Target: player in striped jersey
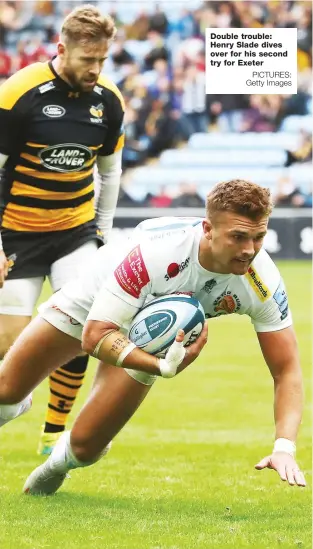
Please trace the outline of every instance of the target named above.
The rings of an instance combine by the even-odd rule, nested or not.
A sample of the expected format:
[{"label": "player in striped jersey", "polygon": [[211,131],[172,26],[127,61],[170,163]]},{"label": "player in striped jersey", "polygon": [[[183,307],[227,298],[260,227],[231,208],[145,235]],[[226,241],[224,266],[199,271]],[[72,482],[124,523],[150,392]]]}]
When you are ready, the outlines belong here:
[{"label": "player in striped jersey", "polygon": [[[74,10],[64,19],[56,57],[47,63],[36,63],[21,70],[5,82],[0,89],[0,168],[4,168],[1,184],[1,199],[0,288],[0,361],[21,331],[30,321],[45,278],[49,278],[53,291],[57,290],[70,278],[79,273],[81,266],[88,262],[91,255],[107,240],[112,224],[118,195],[121,169],[121,153],[124,139],[122,127],[124,109],[122,96],[116,86],[100,73],[116,31],[113,20],[91,5],[85,5]],[[60,368],[50,377],[50,399],[39,449],[39,453],[49,453],[63,430],[68,416],[84,378],[89,356],[82,354]],[[94,175],[98,179],[99,193],[96,208],[94,204]]]}]

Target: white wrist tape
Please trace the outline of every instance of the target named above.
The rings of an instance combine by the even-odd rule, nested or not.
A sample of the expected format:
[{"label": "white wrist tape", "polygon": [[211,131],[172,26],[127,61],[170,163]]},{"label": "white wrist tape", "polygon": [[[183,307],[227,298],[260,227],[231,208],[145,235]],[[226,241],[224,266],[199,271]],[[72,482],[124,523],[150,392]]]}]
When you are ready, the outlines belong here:
[{"label": "white wrist tape", "polygon": [[1,231],[0,233],[0,250],[3,250],[3,246],[2,242]]},{"label": "white wrist tape", "polygon": [[165,378],[171,378],[175,376],[176,374],[177,368],[178,366],[173,368],[170,364],[167,363],[165,359],[159,359],[159,367],[161,374],[162,377]]},{"label": "white wrist tape", "polygon": [[162,377],[166,378],[170,378],[175,376],[178,368],[185,356],[186,350],[183,345],[183,342],[174,341],[170,347],[167,353],[165,358],[159,360],[159,367]]},{"label": "white wrist tape", "polygon": [[295,442],[285,438],[277,438],[274,444],[273,452],[285,452],[291,454],[293,457],[296,451],[296,446]]},{"label": "white wrist tape", "polygon": [[123,363],[123,362],[128,355],[129,354],[136,348],[136,345],[133,343],[129,343],[120,354],[116,362],[116,366],[121,367]]}]

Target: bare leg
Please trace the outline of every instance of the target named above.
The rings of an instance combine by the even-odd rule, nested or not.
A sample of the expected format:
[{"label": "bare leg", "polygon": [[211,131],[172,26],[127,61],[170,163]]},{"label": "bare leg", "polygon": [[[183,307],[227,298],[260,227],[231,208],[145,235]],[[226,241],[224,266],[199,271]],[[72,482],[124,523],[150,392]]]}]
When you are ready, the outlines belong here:
[{"label": "bare leg", "polygon": [[93,387],[89,398],[77,418],[71,431],[71,448],[76,458],[83,462],[89,462],[94,460],[123,427],[132,416],[148,393],[151,387],[138,382],[132,378],[122,369],[99,362],[99,365]]},{"label": "bare leg", "polygon": [[0,314],[0,359],[3,358],[10,347],[14,342],[22,331],[29,323],[31,320],[31,316],[6,315]]},{"label": "bare leg", "polygon": [[39,316],[30,323],[18,337],[14,344],[9,350],[4,359],[0,368],[0,404],[12,404],[20,402],[26,396],[46,377],[53,371],[60,366],[74,358],[81,350],[81,343],[76,339],[60,331]]},{"label": "bare leg", "polygon": [[35,469],[28,477],[23,488],[24,493],[36,495],[47,495],[55,493],[62,485],[69,470],[90,465],[98,460],[108,452],[110,440],[119,432],[141,403],[149,391],[151,386],[143,385],[129,376],[123,369],[100,363],[93,388],[90,397],[77,418],[71,432],[65,432],[60,438],[47,461]]}]

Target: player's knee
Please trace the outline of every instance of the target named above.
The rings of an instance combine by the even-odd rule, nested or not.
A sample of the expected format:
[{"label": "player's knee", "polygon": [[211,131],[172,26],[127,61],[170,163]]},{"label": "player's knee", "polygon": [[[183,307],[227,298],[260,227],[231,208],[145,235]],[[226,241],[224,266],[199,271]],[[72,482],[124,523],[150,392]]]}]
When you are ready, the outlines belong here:
[{"label": "player's knee", "polygon": [[15,386],[15,384],[11,383],[2,382],[0,374],[0,405],[4,404],[5,405],[14,405],[19,403],[27,396],[27,392],[25,390]]},{"label": "player's knee", "polygon": [[9,330],[3,328],[0,321],[0,360],[2,360],[7,352],[13,344],[14,342],[27,324],[25,322],[25,326],[24,324],[15,326],[15,327],[11,325]]},{"label": "player's knee", "polygon": [[11,346],[13,344],[14,340],[13,334],[7,333],[0,333],[0,360],[2,360],[7,352]]}]

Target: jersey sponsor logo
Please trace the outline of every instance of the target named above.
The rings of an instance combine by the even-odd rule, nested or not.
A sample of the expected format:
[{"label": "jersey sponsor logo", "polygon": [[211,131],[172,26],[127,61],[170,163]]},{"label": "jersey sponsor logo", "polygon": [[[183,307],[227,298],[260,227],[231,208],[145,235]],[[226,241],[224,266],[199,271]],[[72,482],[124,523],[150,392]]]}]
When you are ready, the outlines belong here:
[{"label": "jersey sponsor logo", "polygon": [[269,298],[271,294],[270,291],[260,278],[256,270],[251,266],[250,266],[247,273],[245,275],[250,285],[257,295],[260,300],[260,301],[264,302]]},{"label": "jersey sponsor logo", "polygon": [[92,153],[88,147],[82,145],[67,143],[63,144],[55,145],[47,147],[40,151],[39,157],[43,165],[48,169],[61,172],[65,172],[80,171],[84,166],[85,162],[92,158]]},{"label": "jersey sponsor logo", "polygon": [[281,279],[278,287],[273,295],[273,297],[277,304],[280,312],[281,314],[281,320],[283,320],[287,317],[288,313],[288,299],[283,280]]},{"label": "jersey sponsor logo", "polygon": [[66,111],[62,106],[56,105],[46,105],[42,110],[43,114],[51,118],[59,118],[65,115]]},{"label": "jersey sponsor logo", "polygon": [[232,294],[231,291],[225,291],[221,295],[217,297],[213,304],[215,313],[219,313],[214,316],[219,316],[222,314],[232,314],[238,312],[241,306],[240,300],[237,294]]},{"label": "jersey sponsor logo", "polygon": [[142,288],[147,285],[150,280],[141,252],[140,244],[133,249],[116,269],[114,273],[115,278],[122,289],[127,293],[135,298],[139,298],[140,294]]},{"label": "jersey sponsor logo", "polygon": [[43,94],[55,88],[55,85],[53,81],[51,81],[43,85],[38,88],[40,93]]},{"label": "jersey sponsor logo", "polygon": [[212,280],[207,281],[202,289],[208,294],[210,294],[212,290],[216,285],[217,283],[215,279],[210,279]]},{"label": "jersey sponsor logo", "polygon": [[167,270],[167,274],[164,277],[166,281],[169,281],[170,279],[175,277],[180,273],[186,268],[187,268],[190,262],[190,257],[189,257],[181,263],[180,264],[176,263],[172,263],[168,266]]}]

